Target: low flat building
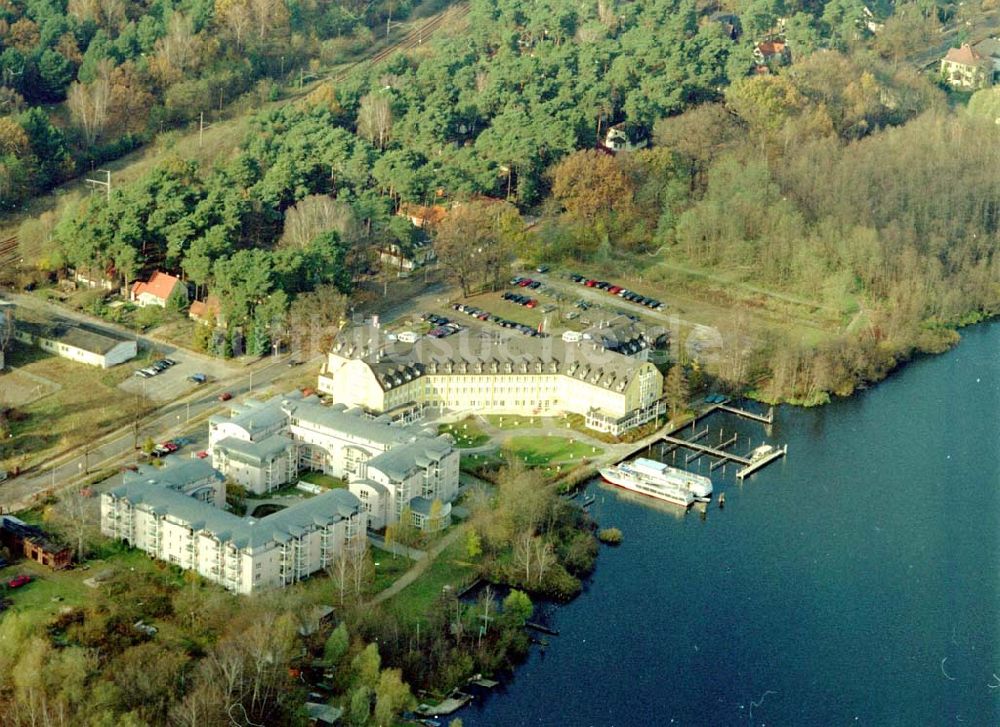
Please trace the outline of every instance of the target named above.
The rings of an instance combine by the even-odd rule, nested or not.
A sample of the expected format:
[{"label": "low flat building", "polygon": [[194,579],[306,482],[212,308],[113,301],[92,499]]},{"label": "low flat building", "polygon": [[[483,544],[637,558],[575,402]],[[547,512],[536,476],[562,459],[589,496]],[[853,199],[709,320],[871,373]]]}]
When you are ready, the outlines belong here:
[{"label": "low flat building", "polygon": [[246,594],[293,584],[330,565],[353,539],[366,532],[366,514],[357,497],[342,489],[329,491],[259,519],[241,518],[176,490],[147,483],[121,485],[101,496],[101,529],[103,534],[143,550],[153,557],[192,571],[237,593]]},{"label": "low flat building", "polygon": [[554,337],[511,336],[466,330],[445,338],[422,337],[412,344],[390,339],[373,329],[357,329],[342,335],[334,344],[318,380],[318,389],[347,406],[357,406],[376,413],[388,413],[415,406],[427,406],[441,411],[553,416],[572,413],[584,415],[588,428],[619,434],[654,418],[662,409],[663,377],[652,363],[606,348],[605,343],[587,339],[567,341]]},{"label": "low flat building", "polygon": [[109,368],[135,358],[137,354],[137,343],[135,339],[122,336],[107,330],[63,319],[53,319],[44,321],[18,320],[15,325],[15,337],[18,341],[35,346],[61,357],[102,368]]}]

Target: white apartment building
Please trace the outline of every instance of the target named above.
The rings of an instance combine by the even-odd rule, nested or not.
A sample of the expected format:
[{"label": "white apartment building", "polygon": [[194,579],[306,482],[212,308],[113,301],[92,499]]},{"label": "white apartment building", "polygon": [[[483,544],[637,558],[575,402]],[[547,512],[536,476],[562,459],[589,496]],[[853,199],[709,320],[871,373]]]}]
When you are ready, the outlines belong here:
[{"label": "white apartment building", "polygon": [[295,583],[328,566],[354,537],[366,531],[366,513],[357,497],[344,490],[331,490],[260,519],[242,518],[170,488],[142,482],[121,486],[101,495],[101,529],[103,534],[143,550],[154,557],[194,571],[236,593],[246,594]]},{"label": "white apartment building", "polygon": [[[415,524],[423,528],[445,526],[449,521],[452,500],[457,496],[459,479],[459,452],[453,448],[450,440],[418,426],[394,424],[388,417],[370,417],[360,409],[349,409],[343,405],[326,406],[316,397],[294,392],[263,402],[252,400],[233,406],[231,416],[213,416],[209,425],[209,449],[213,463],[222,473],[260,494],[293,480],[300,469],[319,471],[344,480],[352,493],[358,496],[369,517],[369,526],[377,530],[395,522],[408,504]],[[432,523],[425,513],[431,505],[411,502],[419,497],[430,503],[440,501],[441,517]]]},{"label": "white apartment building", "polygon": [[318,381],[318,389],[347,406],[359,406],[374,412],[394,412],[417,406],[485,414],[537,415],[552,416],[573,413],[584,415],[590,428],[618,434],[652,419],[662,411],[663,376],[647,359],[646,346],[630,342],[619,347],[623,352],[611,349],[608,336],[581,336],[578,341],[517,335],[511,336],[465,330],[446,338],[422,337],[412,344],[390,339],[375,329],[356,329],[341,336],[334,345]]}]

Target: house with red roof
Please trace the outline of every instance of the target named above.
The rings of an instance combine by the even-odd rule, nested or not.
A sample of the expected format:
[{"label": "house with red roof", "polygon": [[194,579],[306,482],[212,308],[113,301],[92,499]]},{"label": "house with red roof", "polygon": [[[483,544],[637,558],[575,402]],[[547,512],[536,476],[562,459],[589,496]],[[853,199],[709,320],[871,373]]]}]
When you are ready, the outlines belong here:
[{"label": "house with red roof", "polygon": [[148,281],[138,281],[133,284],[130,293],[130,300],[138,306],[143,307],[154,305],[166,308],[172,298],[182,298],[186,304],[188,292],[186,286],[177,278],[168,274],[156,271]]},{"label": "house with red roof", "polygon": [[974,90],[991,86],[993,78],[993,59],[978,51],[966,43],[959,48],[950,48],[941,62],[941,74],[950,85],[957,88]]},{"label": "house with red roof", "polygon": [[204,301],[195,301],[191,303],[188,314],[190,319],[209,325],[216,326],[220,326],[224,325],[224,320],[222,314],[220,299],[214,295],[208,295]]}]

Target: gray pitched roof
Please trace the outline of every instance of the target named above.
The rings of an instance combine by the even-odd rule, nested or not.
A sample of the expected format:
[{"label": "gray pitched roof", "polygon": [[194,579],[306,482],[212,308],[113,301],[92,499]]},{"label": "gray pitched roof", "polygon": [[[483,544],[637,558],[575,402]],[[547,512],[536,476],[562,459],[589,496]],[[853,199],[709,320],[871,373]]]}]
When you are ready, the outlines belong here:
[{"label": "gray pitched roof", "polygon": [[285,435],[273,435],[260,441],[252,442],[228,437],[216,443],[216,447],[223,449],[228,457],[251,464],[259,465],[279,456],[293,445],[293,441]]},{"label": "gray pitched roof", "polygon": [[189,485],[195,482],[211,478],[222,479],[222,475],[213,469],[212,465],[204,459],[192,458],[194,459],[168,459],[164,467],[156,467],[145,464],[140,464],[136,472],[126,471],[123,476],[123,483],[127,485],[136,484],[143,484],[156,485],[176,490],[182,490]]},{"label": "gray pitched roof", "polygon": [[263,402],[253,399],[231,405],[230,417],[218,415],[209,418],[212,424],[231,423],[244,428],[253,439],[259,434],[280,428],[285,422],[287,415],[282,406],[285,397],[277,396]]},{"label": "gray pitched roof", "polygon": [[423,438],[407,444],[401,445],[371,458],[367,463],[367,467],[384,473],[394,481],[401,481],[417,469],[426,467],[433,462],[438,462],[453,451],[452,443],[445,436],[434,438]]},{"label": "gray pitched roof", "polygon": [[35,337],[52,340],[65,345],[99,355],[107,354],[115,347],[132,339],[127,338],[106,330],[93,327],[83,323],[79,323],[59,318],[38,322],[20,320],[15,324],[18,329]]},{"label": "gray pitched roof", "polygon": [[418,434],[418,430],[411,427],[391,426],[387,417],[369,418],[359,409],[348,409],[342,404],[330,406],[323,405],[315,396],[286,402],[289,413],[304,425],[312,425],[335,431],[353,435],[388,446],[400,444],[411,440]]},{"label": "gray pitched roof", "polygon": [[110,491],[109,495],[160,515],[168,515],[187,524],[195,530],[209,532],[222,542],[230,542],[239,548],[259,548],[273,542],[284,543],[304,533],[312,526],[324,526],[348,517],[358,512],[360,505],[358,498],[345,489],[335,489],[297,503],[260,519],[244,519],[170,489],[144,483],[123,485]]}]

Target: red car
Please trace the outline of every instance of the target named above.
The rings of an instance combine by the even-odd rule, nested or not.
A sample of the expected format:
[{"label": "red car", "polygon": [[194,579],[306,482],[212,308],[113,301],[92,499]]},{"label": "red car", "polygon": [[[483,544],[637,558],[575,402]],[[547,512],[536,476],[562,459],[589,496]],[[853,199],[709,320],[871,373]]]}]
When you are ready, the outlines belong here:
[{"label": "red car", "polygon": [[161,444],[161,447],[169,453],[175,453],[180,447],[175,443],[171,441],[168,441]]},{"label": "red car", "polygon": [[522,287],[526,287],[530,285],[533,281],[529,278],[526,278],[521,280],[518,284],[518,286]]},{"label": "red car", "polygon": [[32,581],[32,577],[29,575],[23,574],[17,576],[9,581],[7,585],[13,589],[18,588]]},{"label": "red car", "polygon": [[537,305],[537,301],[533,299],[530,300],[529,300],[525,303],[525,307],[530,308],[528,309],[535,308]]},{"label": "red car", "polygon": [[618,286],[612,285],[612,286],[608,288],[607,292],[611,294],[617,295],[622,289],[622,288]]},{"label": "red car", "polygon": [[207,451],[199,451],[201,452],[197,452],[195,456],[200,459],[204,459],[208,457],[209,456]]},{"label": "red car", "polygon": [[598,281],[590,279],[590,280],[585,281],[585,283],[584,283],[586,287],[594,287],[596,286]]},{"label": "red car", "polygon": [[232,399],[232,394],[229,392],[224,392],[220,394],[217,397],[219,401],[227,401],[231,399]]}]

